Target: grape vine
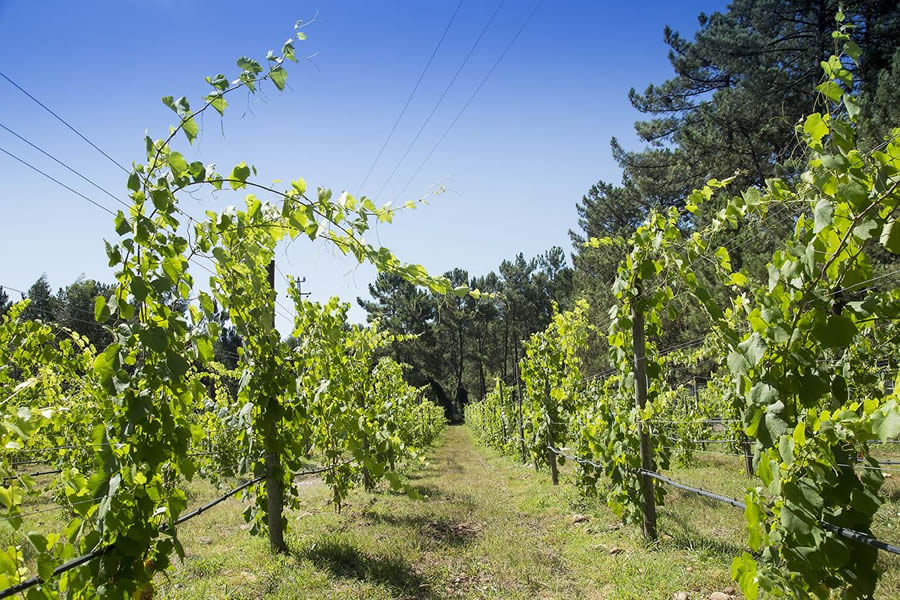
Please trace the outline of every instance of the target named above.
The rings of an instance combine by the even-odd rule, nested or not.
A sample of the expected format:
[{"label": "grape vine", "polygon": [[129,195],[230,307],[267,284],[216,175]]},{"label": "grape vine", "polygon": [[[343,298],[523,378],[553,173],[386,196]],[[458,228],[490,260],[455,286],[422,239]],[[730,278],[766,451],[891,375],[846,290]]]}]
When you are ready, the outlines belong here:
[{"label": "grape vine", "polygon": [[[743,501],[748,551],[733,559],[732,574],[747,598],[757,598],[761,592],[776,597],[829,597],[834,589],[852,598],[873,598],[880,573],[871,529],[885,479],[871,448],[900,434],[897,382],[885,388],[873,367],[897,338],[900,292],[877,284],[886,275],[875,272],[868,258],[874,248],[900,255],[900,225],[896,222],[900,195],[900,128],[873,151],[862,151],[856,141],[858,105],[848,64],[861,54],[844,29],[834,35],[843,50],[823,63],[824,81],[817,87],[827,111],[811,114],[797,126],[806,148],[807,169],[794,180],[770,179],[763,189],[750,188],[737,195],[729,194],[729,181],[712,180],[691,195],[685,210],[694,214],[703,203],[720,202],[715,220],[703,229],[689,227],[690,213],[653,211],[629,239],[591,239],[590,246],[619,245],[629,249],[612,288],[618,301],[610,310],[608,338],[614,375],[582,387],[578,402],[554,417],[568,427],[558,440],[570,439],[580,461],[575,477],[587,494],[603,493],[610,507],[627,522],[638,522],[642,513],[641,479],[648,471],[639,458],[640,434],[650,432],[654,472],[668,468],[672,439],[700,444],[713,437],[748,455],[748,467],[754,474]],[[770,211],[783,206],[796,211],[793,233],[772,256],[764,282],[732,266],[729,249],[710,242],[735,229],[762,222]],[[691,295],[709,318],[710,332],[699,351],[667,353],[656,345],[667,320],[673,320],[675,294]],[[645,321],[647,398],[644,409],[635,408],[636,376],[632,334],[637,314]],[[697,388],[693,409],[677,369],[688,370],[701,359],[713,363],[704,396]],[[466,413],[484,443],[494,443],[496,426],[486,405],[475,405]],[[524,374],[547,358],[527,356],[520,365]],[[696,274],[701,264],[711,270],[714,289]],[[665,500],[659,478],[654,486],[656,503]],[[713,291],[728,290],[726,305]],[[690,461],[691,445],[678,458]],[[562,384],[557,396],[570,397]],[[714,430],[707,417],[718,415]]]},{"label": "grape vine", "polygon": [[[113,219],[117,240],[106,243],[106,253],[118,283],[110,297],[96,298],[95,319],[105,324],[114,341],[105,348],[92,348],[79,336],[20,318],[23,303],[14,307],[0,322],[0,386],[3,454],[0,515],[17,531],[27,524],[26,498],[38,492],[33,479],[16,471],[13,463],[36,452],[60,468],[53,482],[61,505],[72,513],[64,532],[27,533],[28,554],[19,546],[0,551],[0,589],[37,577],[27,597],[122,597],[152,593],[153,575],[169,566],[173,553],[184,557],[177,526],[188,505],[184,485],[199,474],[220,482],[234,476],[250,480],[239,492],[252,500],[245,513],[254,533],[266,531],[275,509],[284,527],[283,507],[295,506],[299,492],[292,479],[318,457],[338,509],[352,486],[363,482],[368,488],[384,477],[396,488],[404,488],[395,468],[417,459],[445,425],[444,412],[403,381],[403,366],[376,354],[391,339],[376,327],[349,326],[346,306],[335,299],[324,305],[303,300],[293,280],[288,291],[296,311],[292,346],[274,328],[274,296],[269,269],[279,243],[299,238],[323,239],[344,253],[442,294],[479,294],[465,286],[453,288],[445,277],[431,277],[422,266],[402,263],[386,248],[373,246],[363,238],[374,220],[390,223],[397,209],[321,188],[310,196],[301,177],[284,189],[254,182],[255,169],[241,161],[225,176],[212,165],[189,161],[173,146],[180,132],[190,144],[199,136],[198,118],[210,108],[224,116],[228,95],[241,88],[253,95],[269,83],[283,92],[287,75],[285,61],[296,61],[294,43],[306,37],[299,23],[297,35],[283,45],[280,56],[270,51],[263,65],[248,57],[239,57],[234,80],[221,74],[205,78],[211,89],[195,111],[186,98],[162,98],[180,119],[164,139],[146,138],[146,163],[135,163],[127,182],[132,204]],[[203,188],[253,191],[242,205],[191,219],[179,206],[179,196]],[[242,338],[237,368],[230,372],[214,360],[213,345],[224,313]],[[80,554],[89,558],[82,567],[53,576],[55,568]],[[207,281],[198,282],[191,267],[201,261],[209,264]]]}]

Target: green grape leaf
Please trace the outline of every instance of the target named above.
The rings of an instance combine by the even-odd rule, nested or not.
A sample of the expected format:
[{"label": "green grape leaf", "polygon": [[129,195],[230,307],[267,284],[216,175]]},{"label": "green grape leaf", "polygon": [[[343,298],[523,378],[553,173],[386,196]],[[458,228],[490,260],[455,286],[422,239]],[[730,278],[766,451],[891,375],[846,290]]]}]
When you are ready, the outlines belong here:
[{"label": "green grape leaf", "polygon": [[166,330],[158,326],[151,325],[139,332],[139,336],[143,344],[155,352],[161,353],[165,351],[168,345],[168,336]]},{"label": "green grape leaf", "polygon": [[225,109],[227,108],[227,102],[224,95],[218,94],[210,94],[203,99],[218,112],[220,116],[224,116]]},{"label": "green grape leaf", "polygon": [[213,346],[207,338],[203,337],[194,338],[194,341],[198,356],[203,363],[206,363],[214,360],[214,353]]},{"label": "green grape leaf", "polygon": [[250,167],[243,161],[235,166],[228,178],[230,180],[230,184],[233,190],[236,190],[247,186],[244,182],[249,178],[251,172]]},{"label": "green grape leaf", "polygon": [[190,144],[195,140],[199,132],[199,127],[193,117],[187,117],[182,123],[182,129]]},{"label": "green grape leaf", "polygon": [[96,321],[101,323],[105,322],[110,318],[111,314],[110,310],[107,304],[106,298],[101,295],[95,298],[94,315]]},{"label": "green grape leaf", "polygon": [[744,551],[741,556],[733,559],[731,567],[731,573],[732,577],[739,585],[743,593],[746,600],[757,600],[759,596],[759,580],[757,572],[757,565],[751,554]]},{"label": "green grape leaf", "polygon": [[897,219],[895,219],[885,224],[880,237],[880,243],[889,251],[894,254],[900,254],[900,226]]},{"label": "green grape leaf", "polygon": [[168,157],[168,163],[173,173],[177,177],[182,177],[188,172],[188,164],[184,158],[183,155],[177,152],[171,152]]},{"label": "green grape leaf", "polygon": [[832,224],[834,210],[834,206],[831,201],[825,198],[821,198],[815,206],[813,211],[814,219],[814,233],[818,233]]},{"label": "green grape leaf", "polygon": [[184,377],[190,366],[189,364],[181,355],[174,352],[168,352],[166,363],[171,376],[176,379],[180,379]]},{"label": "green grape leaf", "polygon": [[812,113],[806,119],[804,125],[804,132],[811,136],[814,142],[820,142],[829,132],[829,128],[823,119],[821,114],[817,113]]},{"label": "green grape leaf", "polygon": [[247,57],[240,57],[237,61],[237,66],[244,71],[254,74],[254,75],[259,73],[263,70],[259,63],[256,61]]},{"label": "green grape leaf", "polygon": [[287,72],[283,67],[277,67],[271,71],[270,76],[271,79],[279,91],[283,91],[285,86],[285,82],[287,77]]},{"label": "green grape leaf", "polygon": [[824,324],[819,325],[813,329],[813,335],[821,344],[825,348],[837,348],[849,346],[852,343],[857,331],[856,327],[851,318],[841,315],[830,315]]},{"label": "green grape leaf", "polygon": [[121,347],[119,343],[112,343],[104,351],[96,356],[93,363],[93,371],[104,386],[114,375],[119,366],[119,351]]}]

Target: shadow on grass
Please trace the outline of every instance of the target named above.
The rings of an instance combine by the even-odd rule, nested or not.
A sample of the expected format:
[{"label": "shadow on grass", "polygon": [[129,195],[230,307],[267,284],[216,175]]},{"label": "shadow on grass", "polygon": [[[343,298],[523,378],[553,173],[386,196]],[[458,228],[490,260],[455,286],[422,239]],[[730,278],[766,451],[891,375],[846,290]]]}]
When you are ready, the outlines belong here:
[{"label": "shadow on grass", "polygon": [[[448,494],[443,490],[435,485],[418,483],[420,484],[411,484],[408,486],[420,496],[417,500],[426,501],[431,500],[435,500],[444,498],[448,498]],[[406,496],[407,494],[406,490],[387,489],[385,493],[395,496]]]},{"label": "shadow on grass", "polygon": [[413,570],[409,563],[397,556],[373,556],[361,551],[349,543],[330,537],[323,537],[296,552],[295,556],[299,559],[308,560],[318,568],[329,571],[335,577],[354,579],[387,588],[395,598],[429,599],[434,597],[425,579]]},{"label": "shadow on grass", "polygon": [[[662,543],[672,546],[689,550],[705,550],[729,561],[736,556],[747,550],[744,546],[720,539],[708,537],[695,528],[691,519],[703,519],[702,515],[698,513],[688,518],[668,509],[663,514],[668,523],[674,524],[676,528],[662,527],[662,531],[671,535],[672,539]],[[734,511],[737,519],[743,518],[739,511]]]},{"label": "shadow on grass", "polygon": [[884,500],[888,502],[900,503],[900,487],[894,486],[884,486],[881,491],[881,495]]},{"label": "shadow on grass", "polygon": [[[456,491],[449,491],[433,484],[417,483],[413,483],[408,486],[420,496],[417,500],[422,501],[441,501],[452,504],[465,509],[470,510],[474,509],[476,502],[471,495]],[[395,496],[407,496],[406,490],[396,490],[390,489],[385,493]]]},{"label": "shadow on grass", "polygon": [[386,524],[394,527],[407,529],[425,541],[436,542],[442,545],[457,547],[468,545],[476,539],[484,528],[479,522],[460,521],[444,517],[431,517],[420,515],[400,515],[371,511],[365,512],[365,517],[375,523]]},{"label": "shadow on grass", "polygon": [[446,458],[440,457],[429,459],[428,465],[415,468],[404,474],[404,477],[408,480],[417,480],[438,478],[444,476],[445,472],[449,470],[458,471],[462,471],[462,467],[451,458],[450,461],[454,462],[455,466],[448,469],[444,464],[449,462]]},{"label": "shadow on grass", "polygon": [[447,455],[440,457],[433,458],[427,470],[432,470],[443,476],[448,473],[463,473],[465,470],[461,463],[452,455]]}]

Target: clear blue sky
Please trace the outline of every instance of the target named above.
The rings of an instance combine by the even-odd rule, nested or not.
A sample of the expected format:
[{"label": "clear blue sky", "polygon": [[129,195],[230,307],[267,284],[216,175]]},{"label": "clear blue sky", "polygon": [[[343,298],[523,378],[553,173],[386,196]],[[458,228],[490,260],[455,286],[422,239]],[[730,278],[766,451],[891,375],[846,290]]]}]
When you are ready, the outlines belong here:
[{"label": "clear blue sky", "polygon": [[[318,21],[307,29],[309,40],[298,44],[298,54],[317,54],[312,61],[289,65],[288,91],[251,98],[233,96],[223,124],[207,115],[199,145],[183,151],[191,158],[216,163],[224,172],[241,159],[255,165],[263,182],[304,177],[309,185],[356,192],[453,12],[458,1],[214,2],[164,0],[83,2],[0,0],[0,70],[55,110],[121,163],[142,159],[144,130],[160,138],[175,117],[159,100],[163,95],[186,96],[195,103],[209,90],[202,77],[222,72],[233,78],[238,55],[262,58],[291,35],[294,21],[318,13]],[[512,48],[401,198],[398,194],[535,6],[535,0],[507,0],[432,120],[378,201],[414,199],[438,184],[448,189],[428,205],[378,229],[379,240],[402,259],[423,264],[436,275],[458,265],[473,275],[485,273],[520,251],[531,257],[556,244],[571,251],[567,230],[576,226],[575,202],[599,179],[618,181],[621,173],[610,157],[609,140],[615,136],[632,148],[637,142],[631,125],[639,116],[628,103],[627,90],[671,77],[661,30],[667,24],[690,36],[697,28],[697,13],[723,9],[720,1],[569,2],[545,0]],[[102,239],[115,239],[110,216],[0,153],[0,215],[0,283],[25,290],[44,271],[55,289],[81,275],[111,282]],[[376,195],[498,4],[488,0],[466,0],[363,193]],[[125,175],[5,81],[0,79],[0,121],[124,198]],[[280,250],[277,260],[283,272],[304,276],[315,300],[337,295],[354,304],[353,318],[364,318],[355,296],[365,296],[375,271],[336,256],[329,247],[300,240]],[[112,209],[112,200],[0,129],[0,145]],[[185,198],[181,206],[195,214],[241,201],[237,196]]]}]

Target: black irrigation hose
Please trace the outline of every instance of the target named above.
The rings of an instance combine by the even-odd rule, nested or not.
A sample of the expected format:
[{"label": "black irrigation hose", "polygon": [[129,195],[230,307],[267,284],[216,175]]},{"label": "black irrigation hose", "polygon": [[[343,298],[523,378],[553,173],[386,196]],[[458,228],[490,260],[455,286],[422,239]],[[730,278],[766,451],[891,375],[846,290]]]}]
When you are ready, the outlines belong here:
[{"label": "black irrigation hose", "polygon": [[[835,525],[826,521],[818,520],[819,524],[825,529],[851,540],[859,542],[893,554],[900,554],[900,546],[884,542],[870,535],[850,529]],[[654,472],[642,469],[638,469],[640,473],[663,482],[674,487],[722,502],[728,503],[738,508],[745,509],[746,505],[738,500],[680,483]]]},{"label": "black irrigation hose", "polygon": [[[231,490],[224,495],[182,516],[174,522],[175,525],[179,525],[192,518],[217,505],[225,500],[250,486],[255,484],[265,479],[265,476],[260,476],[241,485]],[[160,527],[160,531],[166,531],[170,528],[168,524],[164,524]]]},{"label": "black irrigation hose", "polygon": [[[870,535],[820,520],[819,524],[825,529],[851,540],[868,545],[893,554],[900,554],[900,546],[884,542]],[[677,488],[708,498],[731,505],[742,510],[746,509],[746,504],[735,499],[681,483],[655,472],[640,468],[633,471],[652,478]],[[548,445],[549,449],[554,453],[562,455],[582,464],[589,464],[598,469],[602,466],[593,461],[563,454],[563,452]]]},{"label": "black irrigation hose", "polygon": [[[248,487],[264,480],[266,476],[260,476],[241,485],[231,490],[222,496],[182,516],[175,521],[174,525],[179,525],[201,514]],[[107,553],[115,547],[115,542],[92,551],[61,565],[55,569],[51,577],[56,577]],[[19,593],[36,585],[44,583],[43,579],[39,576],[35,576],[29,579],[0,591],[0,599],[7,598]],[[331,466],[328,466],[294,474],[294,476],[317,474],[335,468]],[[160,527],[160,531],[166,531],[170,528],[168,524],[164,524]],[[350,464],[354,459],[342,464]]]},{"label": "black irrigation hose", "polygon": [[722,502],[729,504],[737,508],[746,509],[746,504],[733,498],[721,495],[698,488],[695,488],[678,482],[657,473],[643,469],[637,471],[642,474],[677,488],[687,491]]},{"label": "black irrigation hose", "polygon": [[741,440],[729,439],[707,439],[703,440],[687,439],[675,438],[667,436],[660,436],[675,442],[685,443],[704,444],[719,444],[738,443],[742,443]]},{"label": "black irrigation hose", "polygon": [[[60,469],[54,469],[52,470],[41,471],[30,473],[25,474],[23,475],[33,477],[52,474],[58,474],[63,471]],[[22,475],[16,475],[14,476],[8,476],[3,478],[4,483],[10,480],[16,479]]]},{"label": "black irrigation hose", "polygon": [[[115,546],[112,544],[104,546],[61,565],[54,570],[52,577],[56,577],[68,571],[78,567],[92,560],[109,552]],[[36,576],[0,591],[0,599],[10,597],[43,582],[41,576]]]},{"label": "black irrigation hose", "polygon": [[[107,446],[113,444],[109,442],[104,442],[102,443],[95,443],[76,445],[64,445],[52,447],[40,448],[27,448],[14,450],[17,452],[26,453],[35,453],[48,452],[60,450],[93,448]],[[126,442],[116,442],[122,444]]]},{"label": "black irrigation hose", "polygon": [[316,474],[332,470],[335,468],[343,466],[356,462],[357,459],[353,458],[333,466],[328,465],[321,467],[308,471],[293,473],[291,475],[295,477]]},{"label": "black irrigation hose", "polygon": [[838,534],[849,539],[866,544],[887,552],[895,554],[900,554],[900,546],[881,541],[874,537],[864,533],[842,527],[823,521],[818,521],[823,528]]},{"label": "black irrigation hose", "polygon": [[[115,547],[115,542],[94,550],[59,566],[54,571],[51,577],[56,577],[109,552]],[[266,476],[260,476],[237,487],[209,503],[191,512],[184,515],[175,521],[176,526],[198,515],[248,487],[263,480]],[[39,576],[35,576],[29,579],[0,591],[0,599],[12,596],[36,585],[44,583],[43,579]],[[168,523],[160,527],[160,531],[168,530]]]},{"label": "black irrigation hose", "polygon": [[23,461],[13,462],[10,466],[14,468],[18,466],[26,465],[43,464],[48,464],[52,461],[46,460],[30,460],[28,461]]}]

